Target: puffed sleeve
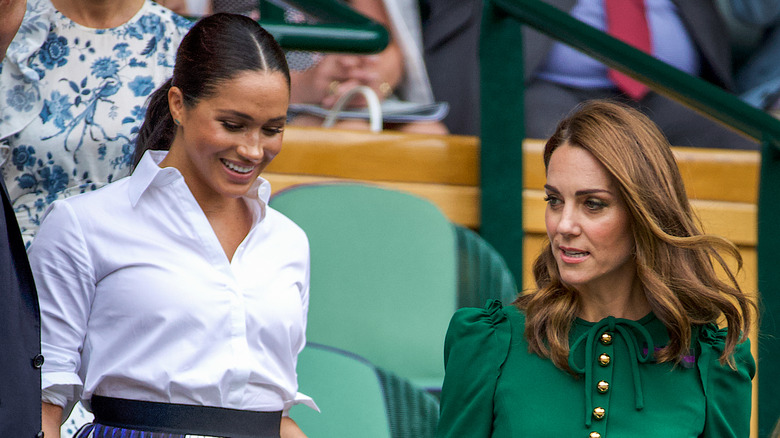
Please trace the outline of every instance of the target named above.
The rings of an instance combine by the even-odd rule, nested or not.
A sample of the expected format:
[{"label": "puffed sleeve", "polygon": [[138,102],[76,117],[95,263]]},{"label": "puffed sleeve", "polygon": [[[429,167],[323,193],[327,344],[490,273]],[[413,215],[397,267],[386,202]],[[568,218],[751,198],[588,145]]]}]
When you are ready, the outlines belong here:
[{"label": "puffed sleeve", "polygon": [[41,348],[45,359],[42,371],[43,400],[64,407],[67,412],[80,393],[83,383],[79,375],[81,364],[81,353],[94,294],[96,281],[92,261],[76,216],[70,205],[62,201],[55,201],[48,211],[37,235],[29,250],[29,258],[39,296],[41,315]]},{"label": "puffed sleeve", "polygon": [[727,364],[721,365],[719,358],[725,348],[726,329],[719,329],[714,323],[701,327],[699,335],[701,354],[698,364],[706,399],[706,415],[704,432],[701,436],[705,438],[726,438],[730,437],[741,438],[749,436],[752,401],[752,380],[756,370],[755,362],[750,350],[750,341],[748,340],[736,346],[733,356],[736,371]]},{"label": "puffed sleeve", "polygon": [[499,301],[491,301],[484,309],[466,308],[458,310],[451,320],[445,341],[444,353],[445,375],[441,397],[440,417],[437,436],[441,438],[448,437],[463,437],[478,438],[491,436],[493,417],[493,400],[497,381],[503,364],[507,356],[511,337],[511,329]]}]

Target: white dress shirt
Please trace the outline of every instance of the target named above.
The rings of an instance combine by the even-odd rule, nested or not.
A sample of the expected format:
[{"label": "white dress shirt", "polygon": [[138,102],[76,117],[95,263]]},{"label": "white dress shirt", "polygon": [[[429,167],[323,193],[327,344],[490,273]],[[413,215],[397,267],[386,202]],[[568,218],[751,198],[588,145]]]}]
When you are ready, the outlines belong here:
[{"label": "white dress shirt", "polygon": [[79,397],[87,403],[93,394],[139,400],[213,406],[258,411],[286,410],[300,402],[317,409],[310,398],[297,392],[296,361],[304,346],[309,295],[309,246],[304,232],[290,220],[267,206],[271,185],[261,177],[244,198],[254,214],[254,224],[230,262],[207,219],[177,169],[157,167],[166,152],[149,151],[132,175],[93,192],[53,203],[29,252],[40,301],[44,363],[41,375],[45,401],[69,408]]}]

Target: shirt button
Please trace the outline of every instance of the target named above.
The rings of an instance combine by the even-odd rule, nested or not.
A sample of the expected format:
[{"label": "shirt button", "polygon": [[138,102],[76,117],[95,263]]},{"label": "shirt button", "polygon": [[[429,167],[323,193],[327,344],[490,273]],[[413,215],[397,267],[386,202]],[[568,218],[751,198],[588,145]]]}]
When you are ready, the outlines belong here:
[{"label": "shirt button", "polygon": [[32,359],[32,364],[34,368],[39,369],[41,368],[44,363],[44,359],[43,355],[39,354]]},{"label": "shirt button", "polygon": [[43,431],[39,431],[36,435],[35,437],[38,438],[44,438],[44,433]]},{"label": "shirt button", "polygon": [[600,407],[596,407],[593,411],[593,417],[598,420],[600,420],[604,418],[606,412],[604,408]]},{"label": "shirt button", "polygon": [[609,365],[611,361],[611,359],[609,355],[605,353],[603,353],[599,356],[598,361],[601,366],[605,367]]},{"label": "shirt button", "polygon": [[598,392],[603,394],[607,392],[609,389],[609,384],[606,380],[602,380],[598,382],[597,387]]},{"label": "shirt button", "polygon": [[595,431],[593,431],[587,436],[590,438],[601,438],[601,434]]},{"label": "shirt button", "polygon": [[605,332],[601,334],[600,338],[600,342],[604,345],[610,345],[612,342],[612,336],[609,332]]}]

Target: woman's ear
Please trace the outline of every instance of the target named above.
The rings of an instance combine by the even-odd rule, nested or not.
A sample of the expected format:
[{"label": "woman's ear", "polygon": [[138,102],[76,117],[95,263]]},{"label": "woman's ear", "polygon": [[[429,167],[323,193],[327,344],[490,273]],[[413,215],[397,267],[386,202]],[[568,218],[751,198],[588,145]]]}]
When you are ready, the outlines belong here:
[{"label": "woman's ear", "polygon": [[168,96],[169,110],[174,121],[178,126],[184,114],[184,97],[182,92],[177,86],[171,86],[168,92]]}]

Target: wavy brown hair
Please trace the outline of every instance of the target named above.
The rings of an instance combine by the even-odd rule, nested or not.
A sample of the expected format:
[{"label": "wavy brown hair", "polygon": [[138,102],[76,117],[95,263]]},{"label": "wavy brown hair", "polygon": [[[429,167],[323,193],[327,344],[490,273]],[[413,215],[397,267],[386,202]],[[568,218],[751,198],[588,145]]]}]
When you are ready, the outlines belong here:
[{"label": "wavy brown hair", "polygon": [[[598,100],[583,103],[558,125],[555,132],[546,144],[543,157],[546,169],[554,150],[565,144],[586,149],[604,166],[614,179],[631,217],[637,275],[653,312],[666,327],[670,337],[669,344],[655,354],[659,362],[679,362],[691,346],[692,326],[725,320],[728,328],[725,349],[720,359],[722,363],[730,362],[734,347],[748,335],[754,303],[740,288],[733,272],[725,262],[723,254],[733,257],[738,263],[737,272],[742,266],[742,259],[735,245],[722,237],[704,234],[699,220],[693,212],[676,162],[667,140],[652,121],[639,111],[615,102]],[[537,290],[520,297],[513,303],[526,312],[525,335],[532,351],[543,357],[549,357],[557,367],[568,370],[569,331],[581,305],[577,292],[562,283],[550,243],[548,242],[532,267]],[[725,272],[725,282],[716,274],[716,265]]]}]

